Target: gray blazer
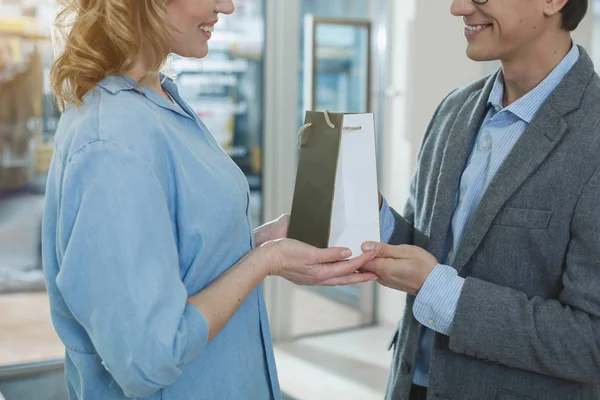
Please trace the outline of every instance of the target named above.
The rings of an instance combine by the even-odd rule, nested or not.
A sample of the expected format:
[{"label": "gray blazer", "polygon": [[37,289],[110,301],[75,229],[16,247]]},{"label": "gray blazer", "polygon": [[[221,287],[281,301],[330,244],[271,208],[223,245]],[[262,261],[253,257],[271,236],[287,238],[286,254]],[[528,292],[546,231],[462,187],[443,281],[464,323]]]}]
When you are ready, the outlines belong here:
[{"label": "gray blazer", "polygon": [[[429,399],[468,400],[585,400],[600,399],[600,80],[587,53],[581,48],[581,58],[543,106],[507,158],[488,188],[465,231],[453,265],[466,280],[449,337],[436,333],[430,366]],[[475,136],[483,120],[495,75],[452,93],[439,106],[427,130],[418,158],[418,167],[412,183],[411,194],[403,218],[397,214],[392,244],[410,243],[424,247],[440,260],[453,211],[454,197]],[[408,400],[422,327],[412,315],[414,297],[409,295],[404,316],[390,345],[394,350],[387,399]]]}]

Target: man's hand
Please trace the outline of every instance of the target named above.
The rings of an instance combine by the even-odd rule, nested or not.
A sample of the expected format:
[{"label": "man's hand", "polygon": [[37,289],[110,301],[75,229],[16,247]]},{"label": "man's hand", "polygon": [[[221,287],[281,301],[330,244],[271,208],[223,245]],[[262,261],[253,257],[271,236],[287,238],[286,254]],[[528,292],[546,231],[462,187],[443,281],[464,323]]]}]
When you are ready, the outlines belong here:
[{"label": "man's hand", "polygon": [[368,242],[363,244],[363,252],[375,251],[375,259],[365,264],[360,270],[362,272],[372,272],[378,276],[378,281],[381,285],[405,292],[413,295],[417,295],[429,275],[438,264],[438,262],[432,254],[418,247],[406,245],[393,246],[381,243],[376,243]]}]

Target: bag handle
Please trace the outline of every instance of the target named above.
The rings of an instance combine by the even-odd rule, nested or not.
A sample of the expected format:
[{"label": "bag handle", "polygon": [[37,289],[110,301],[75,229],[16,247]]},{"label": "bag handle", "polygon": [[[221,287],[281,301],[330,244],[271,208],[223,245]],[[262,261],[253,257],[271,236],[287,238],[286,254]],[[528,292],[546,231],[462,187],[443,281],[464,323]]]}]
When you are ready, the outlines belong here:
[{"label": "bag handle", "polygon": [[[313,125],[312,123],[307,123],[300,128],[297,136],[298,148],[301,149],[302,147],[302,141],[303,135],[306,130],[307,129]],[[329,115],[329,110],[326,109],[323,111],[327,125],[332,129],[336,129],[335,125],[331,122]],[[362,129],[361,125],[356,127],[344,127],[343,130],[348,130],[357,131]]]}]

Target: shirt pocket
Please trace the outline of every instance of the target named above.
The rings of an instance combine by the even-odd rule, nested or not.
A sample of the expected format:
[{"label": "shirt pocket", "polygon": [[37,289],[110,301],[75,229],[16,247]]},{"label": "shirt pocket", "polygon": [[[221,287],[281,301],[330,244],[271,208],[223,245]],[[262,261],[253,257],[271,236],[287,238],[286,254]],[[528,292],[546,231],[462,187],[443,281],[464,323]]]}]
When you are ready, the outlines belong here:
[{"label": "shirt pocket", "polygon": [[494,225],[530,229],[547,229],[549,225],[552,215],[552,211],[531,209],[524,209],[504,207],[497,216],[494,221]]}]

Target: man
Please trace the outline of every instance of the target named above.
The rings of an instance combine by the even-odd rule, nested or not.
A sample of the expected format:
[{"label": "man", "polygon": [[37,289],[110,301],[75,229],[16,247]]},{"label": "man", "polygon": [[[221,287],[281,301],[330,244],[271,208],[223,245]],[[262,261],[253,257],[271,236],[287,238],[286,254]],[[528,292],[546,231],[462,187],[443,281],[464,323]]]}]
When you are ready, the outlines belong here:
[{"label": "man", "polygon": [[376,248],[378,257],[362,269],[377,273],[380,284],[409,293],[405,314],[391,344],[395,346],[387,397],[392,400],[421,399],[476,400],[583,400],[600,399],[600,80],[586,51],[572,43],[570,35],[587,12],[587,0],[452,0],[451,13],[464,19],[468,56],[475,61],[500,60],[503,68],[496,75],[451,93],[437,109],[425,136],[403,219],[382,204],[382,225],[392,245],[366,243],[364,249]]}]

